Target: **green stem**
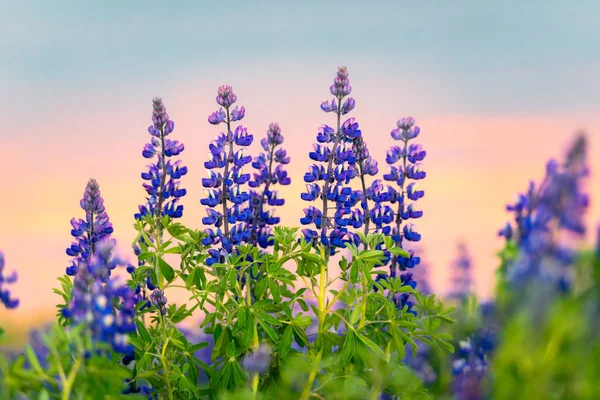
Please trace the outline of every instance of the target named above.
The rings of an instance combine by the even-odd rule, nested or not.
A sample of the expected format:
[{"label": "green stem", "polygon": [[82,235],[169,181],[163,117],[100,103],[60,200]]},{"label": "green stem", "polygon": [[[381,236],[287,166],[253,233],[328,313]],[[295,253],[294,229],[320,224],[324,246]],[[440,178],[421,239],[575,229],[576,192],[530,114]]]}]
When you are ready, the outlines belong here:
[{"label": "green stem", "polygon": [[166,329],[166,321],[165,317],[161,315],[161,322],[163,333],[163,347],[161,353],[160,361],[164,371],[164,375],[167,387],[169,400],[173,400],[173,396],[170,379],[169,378],[169,370],[165,355],[168,346],[169,340]]},{"label": "green stem", "polygon": [[311,370],[306,384],[301,395],[299,400],[307,400],[310,398],[312,390],[312,386],[316,377],[322,356],[322,350],[320,350],[314,360],[314,364]]},{"label": "green stem", "polygon": [[77,357],[74,363],[69,372],[68,377],[66,381],[63,386],[62,396],[62,400],[69,400],[70,396],[70,392],[76,378],[79,369],[81,364],[81,358]]},{"label": "green stem", "polygon": [[362,310],[360,322],[358,328],[358,329],[362,329],[365,325],[366,321],[367,303],[367,285],[368,283],[366,278],[363,274],[362,281],[363,285],[362,286]]},{"label": "green stem", "polygon": [[[252,383],[253,399],[257,399],[259,383],[259,375],[258,373],[254,373],[252,379]],[[258,334],[257,323],[258,322],[254,321],[254,336],[253,347],[255,351],[259,348],[259,339]]]},{"label": "green stem", "polygon": [[329,311],[334,304],[339,300],[351,282],[349,280],[347,281],[346,281],[344,285],[340,291],[338,293],[332,300],[332,301],[326,309],[325,311]]}]

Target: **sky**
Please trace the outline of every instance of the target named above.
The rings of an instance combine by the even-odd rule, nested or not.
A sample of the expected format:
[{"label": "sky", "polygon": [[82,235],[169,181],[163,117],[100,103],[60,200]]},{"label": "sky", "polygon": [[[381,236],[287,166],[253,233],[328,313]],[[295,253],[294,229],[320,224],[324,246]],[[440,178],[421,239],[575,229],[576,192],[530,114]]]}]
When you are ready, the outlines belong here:
[{"label": "sky", "polygon": [[278,212],[286,226],[297,226],[305,204],[298,198],[305,187],[302,181],[318,126],[336,122],[318,108],[321,102],[330,99],[329,88],[339,65],[347,65],[357,105],[354,114],[373,155],[384,165],[385,151],[394,144],[389,134],[398,119],[412,114],[421,129],[420,141],[428,152],[424,165],[428,175],[422,185],[427,192],[420,205],[425,215],[418,223],[433,288],[440,293],[448,291],[449,267],[459,240],[466,241],[475,262],[475,291],[484,298],[492,295],[496,251],[503,246],[495,231],[511,216],[503,209],[532,180],[540,180],[549,157],[560,157],[578,130],[588,135],[592,174],[587,185],[592,201],[588,215],[590,244],[600,215],[595,199],[600,198],[600,136],[600,28],[597,22],[600,6],[598,1],[452,1],[302,1],[195,1],[171,3],[155,1],[0,1],[0,93],[0,169],[3,178],[0,199],[0,247],[6,255],[8,269],[16,269],[21,277],[13,290],[21,300],[21,309],[1,318],[50,318],[58,298],[52,291],[69,260],[64,250],[70,243],[70,218],[83,216],[78,204],[89,177],[97,178],[123,254],[132,256],[130,245],[134,238],[133,214],[145,200],[140,175],[147,163],[141,155],[151,118],[151,98],[161,96],[176,127],[172,136],[186,144],[182,157],[191,171],[182,181],[186,188],[184,224],[201,229],[203,163],[211,140],[220,130],[207,122],[207,116],[219,108],[214,101],[218,85],[231,84],[246,112],[244,123],[257,139],[264,135],[270,122],[280,123],[292,161],[289,168],[293,183],[282,192],[288,204]]}]

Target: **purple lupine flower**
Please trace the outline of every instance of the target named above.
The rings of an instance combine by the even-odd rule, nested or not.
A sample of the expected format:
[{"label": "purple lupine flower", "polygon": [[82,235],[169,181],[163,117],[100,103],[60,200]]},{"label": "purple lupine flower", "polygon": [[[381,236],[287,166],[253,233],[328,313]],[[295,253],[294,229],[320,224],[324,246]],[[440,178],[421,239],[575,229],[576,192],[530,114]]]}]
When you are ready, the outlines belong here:
[{"label": "purple lupine flower", "polygon": [[472,260],[468,251],[466,244],[462,242],[458,244],[458,258],[451,264],[452,274],[451,282],[452,281],[450,292],[447,296],[452,299],[463,300],[471,293],[472,287]]},{"label": "purple lupine flower", "polygon": [[166,313],[166,309],[167,299],[164,294],[164,291],[160,289],[155,289],[150,296],[151,303],[158,309],[161,315],[165,315]]},{"label": "purple lupine flower", "polygon": [[128,335],[135,332],[134,313],[136,304],[133,290],[126,285],[119,285],[115,279],[108,279],[108,272],[120,265],[128,265],[125,261],[111,255],[116,242],[112,239],[104,239],[96,244],[96,252],[86,259],[78,259],[77,274],[74,282],[72,299],[68,307],[62,310],[64,316],[71,319],[75,325],[86,324],[92,338],[96,341],[110,344],[114,351],[132,356],[134,349],[128,342]]},{"label": "purple lupine flower", "polygon": [[77,272],[77,265],[79,261],[86,260],[95,253],[97,243],[104,239],[109,238],[113,231],[113,228],[105,209],[98,183],[95,179],[90,179],[87,184],[80,205],[85,212],[85,220],[73,218],[70,223],[72,227],[71,234],[76,240],[66,250],[66,254],[74,258],[66,269],[66,274],[70,276],[75,276]]},{"label": "purple lupine flower", "polygon": [[271,123],[267,132],[267,137],[260,141],[264,152],[254,159],[252,166],[257,170],[248,185],[255,190],[250,190],[251,222],[251,233],[250,242],[266,249],[272,242],[271,226],[278,224],[281,218],[274,216],[274,209],[265,210],[265,204],[272,206],[284,206],[284,199],[279,199],[277,191],[272,186],[277,184],[282,185],[289,185],[292,181],[283,167],[291,161],[285,149],[276,147],[281,145],[284,140],[281,129],[277,123]]},{"label": "purple lupine flower", "polygon": [[[401,142],[401,146],[393,146],[387,151],[386,162],[390,167],[389,173],[383,175],[384,180],[390,183],[386,186],[377,181],[373,183],[371,196],[375,202],[370,218],[375,230],[391,237],[394,241],[395,245],[401,248],[407,248],[405,241],[414,243],[421,241],[421,235],[417,232],[415,224],[408,222],[422,217],[423,213],[417,206],[416,202],[424,196],[424,191],[418,187],[416,182],[425,178],[426,174],[421,167],[421,163],[427,154],[421,145],[409,142],[418,137],[420,130],[411,116],[397,121],[397,128],[391,131],[392,138]],[[413,268],[421,262],[414,249],[410,249],[408,258],[398,257],[390,255],[385,264],[390,264],[390,273],[383,275],[381,279],[396,278],[400,271]],[[414,313],[412,309],[413,302],[409,300],[410,294],[404,293],[394,297],[399,309],[407,307],[408,312]],[[404,285],[417,286],[412,274],[401,273],[400,277]]]},{"label": "purple lupine flower", "polygon": [[579,135],[569,150],[562,165],[553,159],[546,164],[546,176],[538,187],[531,181],[526,193],[518,195],[517,203],[507,206],[507,210],[514,213],[514,226],[510,228],[506,227],[498,233],[508,240],[513,240],[519,248],[519,254],[516,260],[507,267],[507,279],[514,284],[523,285],[526,281],[545,282],[554,285],[561,291],[569,290],[571,278],[571,266],[575,259],[575,250],[570,246],[572,238],[582,238],[586,230],[584,216],[589,204],[588,195],[583,190],[583,183],[589,172],[586,161],[586,136]]},{"label": "purple lupine flower", "polygon": [[[234,249],[234,245],[249,241],[251,233],[249,226],[251,218],[250,195],[245,190],[245,186],[250,180],[250,174],[243,173],[243,167],[252,162],[252,157],[244,154],[245,148],[253,143],[253,135],[249,134],[246,128],[239,124],[234,130],[231,123],[239,121],[245,116],[245,108],[231,107],[236,101],[237,97],[230,86],[219,86],[216,102],[223,107],[209,117],[209,122],[214,125],[222,123],[226,124],[226,132],[221,132],[209,146],[210,159],[203,164],[208,171],[208,177],[202,180],[202,184],[206,191],[206,197],[199,202],[206,207],[207,217],[203,218],[202,223],[213,227],[205,230],[207,236],[203,242],[207,246],[221,244],[225,254],[230,254]],[[219,260],[221,252],[215,249],[211,249],[210,256],[206,262],[211,265]]]},{"label": "purple lupine flower", "polygon": [[4,276],[5,258],[4,253],[0,250],[0,300],[4,306],[8,309],[13,309],[19,306],[19,299],[12,297],[10,291],[4,285],[15,283],[17,279],[17,274],[15,270],[8,276]]},{"label": "purple lupine flower", "polygon": [[353,207],[364,198],[363,192],[354,190],[348,185],[358,174],[355,150],[354,141],[360,141],[362,134],[358,124],[354,118],[350,118],[342,123],[341,116],[350,112],[355,107],[355,101],[351,98],[346,98],[351,91],[346,67],[340,66],[329,92],[336,97],[329,102],[324,102],[320,108],[326,112],[334,112],[337,116],[337,126],[336,130],[324,124],[316,135],[317,142],[313,146],[314,151],[309,153],[309,157],[317,163],[310,166],[304,177],[308,190],[300,196],[303,200],[311,202],[319,200],[319,206],[310,206],[304,210],[306,216],[300,220],[302,225],[313,225],[317,230],[310,228],[302,229],[305,240],[315,243],[319,242],[328,247],[331,255],[335,254],[336,248],[344,248],[347,242],[359,243],[359,237],[347,227],[359,228],[362,223],[362,215],[353,211]]},{"label": "purple lupine flower", "polygon": [[161,98],[154,98],[153,103],[153,125],[149,126],[148,131],[152,137],[151,142],[146,144],[142,152],[143,157],[149,159],[156,157],[155,162],[147,165],[148,171],[141,174],[142,179],[150,183],[142,183],[148,195],[146,204],[138,206],[139,212],[134,215],[136,219],[140,219],[149,214],[156,216],[168,216],[172,218],[180,218],[183,213],[183,205],[178,204],[180,198],[186,195],[186,189],[180,187],[180,178],[187,174],[188,168],[182,165],[181,160],[171,161],[171,157],[178,156],[184,149],[184,145],[178,141],[167,138],[174,130],[174,122],[170,120]]}]

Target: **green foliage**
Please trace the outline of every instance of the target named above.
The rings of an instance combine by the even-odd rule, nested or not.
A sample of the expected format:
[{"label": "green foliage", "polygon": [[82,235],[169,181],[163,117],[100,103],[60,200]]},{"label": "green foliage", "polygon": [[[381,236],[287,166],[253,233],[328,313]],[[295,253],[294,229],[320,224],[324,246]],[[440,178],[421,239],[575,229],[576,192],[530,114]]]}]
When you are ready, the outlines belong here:
[{"label": "green foliage", "polygon": [[[399,278],[375,282],[384,253],[376,248],[382,243],[396,256],[409,256],[404,250],[394,247],[393,241],[378,234],[363,236],[364,247],[348,246],[349,255],[339,261],[340,275],[333,276],[327,250],[298,239],[297,228],[275,227],[273,252],[264,252],[251,245],[238,246],[236,253],[215,264],[207,264],[207,247],[201,243],[206,235],[165,218],[146,217],[135,224],[138,234],[133,244],[140,247],[139,260],[143,262],[136,270],[128,285],[145,288],[146,276],[158,289],[180,288],[189,291],[189,303],[180,305],[168,304],[165,316],[142,300],[136,307],[137,333],[128,339],[135,348],[135,363],[128,367],[116,362],[120,357],[108,348],[92,348],[85,326],[66,329],[58,324],[45,339],[51,353],[44,368],[31,349],[15,359],[2,358],[4,399],[22,393],[43,398],[119,398],[126,381],[153,387],[160,398],[177,399],[227,398],[300,399],[316,398],[341,399],[375,399],[383,392],[406,399],[423,399],[429,396],[420,381],[402,362],[407,345],[416,353],[418,341],[426,343],[441,354],[453,351],[452,338],[443,328],[454,322],[448,309],[434,296],[425,296],[403,284]],[[195,353],[209,343],[192,343],[176,325],[197,314],[204,315],[198,328],[214,338],[211,361],[198,359]],[[244,362],[264,343],[273,349],[265,371],[249,372]],[[391,297],[398,292],[413,294],[418,316],[397,307]],[[60,289],[55,290],[66,306],[70,301],[72,283],[69,277],[62,277]],[[173,254],[179,257],[179,263],[172,263]],[[60,324],[67,323],[59,312]]]},{"label": "green foliage", "polygon": [[563,296],[547,297],[540,303],[522,304],[521,309],[505,319],[501,343],[495,354],[492,366],[494,373],[493,395],[495,399],[575,399],[590,400],[600,398],[600,335],[600,285],[596,278],[600,265],[600,258],[591,253],[583,252],[575,268],[574,290]]},{"label": "green foliage", "polygon": [[43,337],[45,347],[47,351],[47,356],[39,356],[32,347],[27,346],[22,354],[12,357],[0,353],[0,398],[5,399],[21,398],[42,399],[94,399],[143,398],[122,395],[123,382],[130,374],[127,368],[119,364],[115,357],[107,357],[110,352],[109,348],[93,347],[82,331],[82,327],[67,329],[55,324]]}]

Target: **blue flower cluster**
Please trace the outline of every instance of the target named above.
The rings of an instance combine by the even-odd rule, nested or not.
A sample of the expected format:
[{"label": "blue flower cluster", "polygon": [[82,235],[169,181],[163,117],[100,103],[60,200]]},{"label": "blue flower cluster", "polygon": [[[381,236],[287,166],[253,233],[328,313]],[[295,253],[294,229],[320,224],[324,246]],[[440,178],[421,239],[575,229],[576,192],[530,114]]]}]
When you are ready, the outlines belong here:
[{"label": "blue flower cluster", "polygon": [[149,159],[156,157],[156,161],[147,166],[148,171],[141,174],[142,179],[150,182],[142,184],[148,195],[146,205],[139,205],[139,212],[134,215],[136,219],[140,219],[149,214],[157,216],[169,216],[173,218],[181,218],[183,213],[183,205],[178,204],[180,198],[186,195],[186,189],[180,187],[180,178],[187,174],[188,168],[182,165],[181,160],[171,162],[170,158],[179,155],[184,149],[184,145],[178,141],[166,137],[174,131],[174,122],[170,120],[161,98],[154,98],[153,103],[153,125],[149,126],[148,131],[152,137],[151,142],[146,144],[142,152],[143,157]]},{"label": "blue flower cluster", "polygon": [[76,239],[66,251],[66,254],[74,258],[66,269],[66,274],[70,276],[75,276],[77,272],[77,266],[80,261],[89,259],[89,257],[95,253],[95,248],[97,243],[104,239],[109,238],[113,231],[113,228],[105,209],[98,183],[95,179],[90,179],[87,184],[80,205],[86,214],[85,220],[72,218],[71,223],[72,228],[71,235]]},{"label": "blue flower cluster", "polygon": [[250,191],[251,221],[251,230],[250,243],[257,244],[266,249],[272,242],[272,226],[279,223],[280,218],[274,216],[274,209],[265,210],[265,204],[272,206],[284,206],[284,199],[278,197],[278,192],[272,188],[275,184],[284,185],[289,185],[292,181],[283,167],[291,161],[285,149],[279,147],[284,141],[280,126],[276,123],[270,123],[267,133],[267,137],[261,140],[261,145],[264,151],[252,161],[252,166],[257,170],[248,185],[254,189]]},{"label": "blue flower cluster", "polygon": [[116,243],[113,239],[104,239],[96,244],[96,252],[86,259],[78,260],[77,273],[74,283],[72,300],[68,307],[62,310],[64,316],[71,319],[74,324],[86,324],[90,330],[92,338],[97,341],[110,344],[115,351],[131,357],[134,350],[128,341],[128,335],[135,332],[136,328],[133,320],[136,303],[134,293],[127,285],[118,285],[114,279],[108,279],[109,273],[119,265],[126,265],[127,263],[120,259],[112,256],[112,250]]},{"label": "blue flower cluster", "polygon": [[[396,210],[382,206],[377,207],[373,210],[382,214],[392,218],[388,226],[382,228],[383,232],[390,235],[398,246],[402,247],[404,239],[411,242],[417,242],[421,240],[421,235],[417,232],[414,224],[405,222],[422,217],[423,212],[418,209],[416,202],[424,196],[424,191],[418,187],[417,182],[425,178],[427,173],[422,169],[421,161],[426,157],[426,152],[420,144],[408,143],[419,136],[420,128],[416,126],[414,118],[410,117],[397,120],[397,128],[391,131],[392,138],[401,142],[401,146],[391,146],[386,155],[386,163],[391,166],[389,172],[382,177],[388,182],[395,182],[397,189],[387,186],[387,190],[381,195],[392,205],[396,204]],[[395,277],[397,266],[402,270],[413,267],[419,264],[421,258],[414,256],[414,250],[409,258],[401,258],[392,257],[390,276]]]},{"label": "blue flower cluster", "polygon": [[[321,109],[327,113],[332,112],[337,115],[337,129],[325,125],[321,126],[316,136],[317,143],[313,145],[313,151],[309,153],[309,158],[317,163],[309,166],[308,172],[304,175],[307,191],[301,194],[302,199],[309,202],[321,201],[320,207],[310,206],[304,210],[305,216],[299,220],[302,225],[313,225],[317,229],[306,228],[302,230],[305,239],[316,244],[320,242],[328,248],[331,255],[335,254],[337,248],[344,248],[346,242],[359,243],[359,237],[348,228],[360,228],[364,222],[364,216],[352,209],[365,198],[363,192],[351,189],[350,181],[358,176],[357,153],[354,144],[362,135],[359,125],[353,117],[342,123],[340,118],[354,109],[356,100],[348,96],[351,92],[347,69],[343,66],[339,68],[330,91],[334,98],[321,104]],[[369,157],[362,153],[364,162]]]},{"label": "blue flower cluster", "polygon": [[453,275],[451,279],[452,284],[450,293],[448,295],[449,298],[460,300],[464,300],[471,292],[472,278],[472,261],[465,243],[458,243],[458,258],[451,264],[451,268]]},{"label": "blue flower cluster", "polygon": [[248,133],[246,128],[240,125],[233,130],[232,123],[242,120],[245,114],[245,107],[231,106],[237,101],[237,97],[230,86],[226,85],[219,87],[216,99],[221,108],[208,117],[208,122],[214,125],[226,124],[226,131],[219,134],[209,146],[211,160],[205,162],[204,166],[208,171],[208,177],[201,180],[208,196],[200,201],[206,208],[207,216],[202,219],[203,224],[215,227],[205,229],[207,235],[203,241],[204,246],[222,244],[222,249],[218,250],[213,248],[209,250],[210,257],[205,261],[210,265],[221,260],[223,256],[232,252],[235,245],[246,242],[250,239],[251,232],[248,228],[252,217],[251,207],[249,203],[250,195],[245,189],[245,185],[251,180],[250,174],[243,172],[243,167],[252,162],[252,156],[244,155],[245,149],[253,143],[253,135]]},{"label": "blue flower cluster", "polygon": [[13,309],[19,306],[19,300],[11,296],[11,294],[5,285],[14,283],[17,279],[17,274],[15,270],[8,276],[4,276],[5,258],[4,253],[0,251],[0,300],[4,306],[8,309]]},{"label": "blue flower cluster", "polygon": [[566,156],[562,165],[555,160],[550,160],[547,164],[545,177],[538,187],[531,181],[526,194],[520,194],[516,203],[507,206],[507,210],[513,212],[515,221],[514,226],[509,223],[499,231],[499,235],[515,242],[520,250],[518,258],[507,270],[507,279],[514,284],[522,284],[534,278],[539,282],[546,282],[556,286],[561,292],[570,288],[570,268],[575,258],[575,252],[569,245],[568,237],[583,237],[585,230],[584,216],[589,203],[588,196],[583,190],[584,179],[588,176],[588,168],[586,162],[586,140],[583,135],[578,137]]},{"label": "blue flower cluster", "polygon": [[[386,162],[390,167],[389,173],[383,175],[384,180],[391,183],[385,186],[379,181],[374,181],[370,189],[369,196],[374,202],[374,206],[370,211],[370,220],[375,230],[389,236],[393,239],[396,246],[406,249],[408,247],[404,240],[414,243],[421,241],[421,235],[417,232],[414,224],[405,222],[422,217],[423,212],[417,208],[416,202],[424,196],[424,191],[418,187],[416,182],[425,178],[426,174],[421,164],[427,154],[421,145],[409,142],[418,137],[420,130],[413,117],[397,120],[397,128],[391,131],[392,138],[402,142],[401,146],[393,146],[387,151]],[[420,264],[421,258],[415,254],[415,249],[408,249],[409,258],[391,256],[384,248],[387,258],[384,265],[390,264],[389,274],[382,274],[378,276],[379,280],[399,277],[403,284],[416,288],[417,284],[411,272],[403,272]],[[407,311],[416,315],[409,293],[398,293],[393,296],[399,309],[407,307]],[[394,182],[396,187],[391,186]]]},{"label": "blue flower cluster", "polygon": [[484,330],[471,336],[465,341],[460,341],[458,350],[452,366],[452,372],[454,376],[453,389],[456,400],[475,400],[487,398],[484,389],[484,381],[488,367],[488,358],[490,353],[494,348],[495,338],[492,332]]}]

